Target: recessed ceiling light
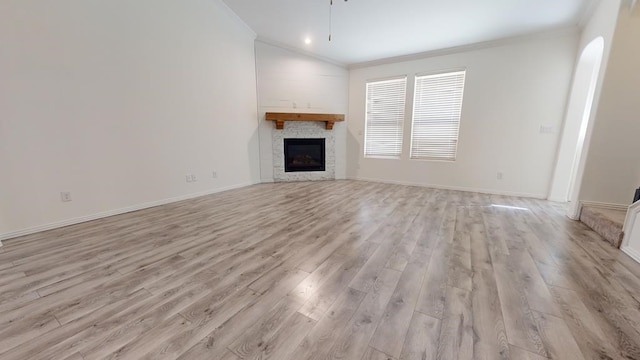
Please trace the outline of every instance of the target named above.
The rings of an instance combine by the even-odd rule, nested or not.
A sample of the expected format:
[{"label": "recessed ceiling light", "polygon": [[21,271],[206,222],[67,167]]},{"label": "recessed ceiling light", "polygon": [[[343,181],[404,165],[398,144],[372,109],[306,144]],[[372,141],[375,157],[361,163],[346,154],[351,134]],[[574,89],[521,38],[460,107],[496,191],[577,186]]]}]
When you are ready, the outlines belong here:
[{"label": "recessed ceiling light", "polygon": [[311,42],[311,38],[307,37],[304,39],[304,43],[308,45],[311,44],[312,40]]}]

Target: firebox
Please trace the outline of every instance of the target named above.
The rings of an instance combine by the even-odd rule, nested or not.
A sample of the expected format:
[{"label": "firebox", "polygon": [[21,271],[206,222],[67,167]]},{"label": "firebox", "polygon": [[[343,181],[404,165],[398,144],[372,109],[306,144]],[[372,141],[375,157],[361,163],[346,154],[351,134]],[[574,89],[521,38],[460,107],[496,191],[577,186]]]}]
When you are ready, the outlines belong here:
[{"label": "firebox", "polygon": [[325,171],[325,139],[301,138],[296,138],[294,139],[284,139],[284,148],[285,172],[300,172],[321,171]]}]

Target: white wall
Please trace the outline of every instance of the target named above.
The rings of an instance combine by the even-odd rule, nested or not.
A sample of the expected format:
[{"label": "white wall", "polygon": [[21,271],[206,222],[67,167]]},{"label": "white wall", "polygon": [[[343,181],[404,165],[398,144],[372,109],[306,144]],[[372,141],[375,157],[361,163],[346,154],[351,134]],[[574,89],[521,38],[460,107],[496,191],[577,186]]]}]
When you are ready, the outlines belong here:
[{"label": "white wall", "polygon": [[[567,118],[564,125],[564,131],[555,171],[550,199],[562,201],[566,199],[564,195],[569,190],[569,200],[572,202],[568,210],[568,215],[576,220],[579,215],[579,202],[583,176],[594,126],[594,121],[597,111],[608,62],[611,45],[621,1],[617,0],[599,1],[590,17],[583,27],[581,35],[578,56],[576,60],[576,72],[574,76],[574,82],[568,105]],[[580,57],[588,46],[596,39],[601,37],[604,45],[602,60],[598,77],[595,88],[586,131],[582,153],[575,157],[575,152],[578,140],[576,122],[571,119],[575,112],[579,111],[578,107],[587,93],[586,88],[588,84],[581,80],[589,77],[578,72],[589,68],[589,66],[579,66]],[[572,170],[576,173],[570,189],[567,177]],[[575,170],[568,167],[576,166]],[[573,159],[578,160],[574,165]]]},{"label": "white wall", "polygon": [[[273,182],[273,175],[272,132],[276,131],[274,122],[265,120],[265,112],[337,113],[346,114],[348,109],[348,72],[345,68],[256,40],[256,60],[260,131],[260,160],[261,178],[263,182]],[[333,130],[335,137],[335,173],[337,179],[344,179],[346,175],[346,132],[348,119],[348,115],[344,122],[335,124]]]},{"label": "white wall", "polygon": [[[255,81],[254,34],[218,0],[122,0],[100,1],[62,0],[55,1],[3,0],[0,5],[0,164],[2,183],[0,187],[0,236],[7,237],[22,230],[42,228],[49,224],[62,224],[127,208],[248,184],[259,181],[259,170]],[[60,201],[60,191],[71,191],[73,202],[65,203]],[[198,182],[186,183],[185,174],[197,174]],[[217,170],[218,178],[213,180],[212,170]]]},{"label": "white wall", "polygon": [[[584,49],[592,40],[600,36],[604,37],[605,43],[605,58],[608,59],[608,55],[616,26],[617,18],[621,4],[621,0],[612,0],[608,1],[599,1],[596,6],[587,22],[584,25],[581,33],[579,45],[580,49]],[[603,60],[603,65],[607,64]]]},{"label": "white wall", "polygon": [[572,86],[565,119],[549,197],[550,200],[561,202],[574,201],[577,193],[574,189],[578,175],[578,168],[583,159],[584,142],[591,114],[603,56],[604,46],[604,41],[601,36],[594,40],[582,51],[577,63],[573,79]]},{"label": "white wall", "polygon": [[640,103],[637,98],[640,91],[640,73],[637,68],[640,63],[640,48],[637,43],[640,36],[640,8],[636,7],[633,14],[626,4],[620,10],[614,36],[596,116],[585,168],[580,195],[580,200],[629,205],[633,199],[634,189],[640,186],[640,163],[637,158],[640,153],[640,142],[638,138],[640,131]]},{"label": "white wall", "polygon": [[[503,45],[423,59],[355,69],[350,72],[348,160],[348,177],[498,193],[542,197],[547,196],[556,153],[560,127],[562,123],[578,40],[575,33],[559,34],[521,39]],[[467,75],[457,158],[456,162],[419,161],[409,160],[409,148],[411,112],[406,113],[403,154],[400,160],[363,158],[363,135],[365,116],[365,84],[367,80],[403,74],[408,75],[409,95],[413,93],[413,77],[415,73],[444,71],[463,67],[467,69]],[[553,134],[540,134],[541,125],[553,127]],[[505,173],[503,180],[497,180],[498,171]],[[407,101],[409,110],[413,101],[410,95]]]}]

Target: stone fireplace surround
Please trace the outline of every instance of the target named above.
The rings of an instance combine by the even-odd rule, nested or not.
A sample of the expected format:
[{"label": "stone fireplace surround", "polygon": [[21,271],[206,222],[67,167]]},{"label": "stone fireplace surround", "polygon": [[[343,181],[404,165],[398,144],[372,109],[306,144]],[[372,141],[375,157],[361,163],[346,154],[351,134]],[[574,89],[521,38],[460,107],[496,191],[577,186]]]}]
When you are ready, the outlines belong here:
[{"label": "stone fireplace surround", "polygon": [[[294,122],[286,122],[282,130],[273,129],[272,134],[273,164],[273,176],[275,182],[304,181],[310,181],[335,180],[335,132],[331,130],[326,130],[324,123],[315,121],[296,121]],[[284,159],[284,138],[325,138],[325,171],[301,172],[285,172]]]}]

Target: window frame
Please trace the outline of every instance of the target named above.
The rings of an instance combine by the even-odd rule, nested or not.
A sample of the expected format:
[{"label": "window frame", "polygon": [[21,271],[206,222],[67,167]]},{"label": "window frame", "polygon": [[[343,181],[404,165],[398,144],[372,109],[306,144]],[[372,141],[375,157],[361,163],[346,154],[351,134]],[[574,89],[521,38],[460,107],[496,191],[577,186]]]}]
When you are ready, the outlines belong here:
[{"label": "window frame", "polygon": [[[363,151],[363,156],[366,158],[391,159],[400,159],[403,153],[404,141],[404,133],[406,117],[406,109],[408,89],[408,76],[407,74],[366,80],[365,85],[365,117],[364,128]],[[397,154],[372,154],[368,153],[369,147],[367,142],[372,141],[369,137],[370,107],[369,89],[370,84],[390,82],[395,80],[399,80],[404,81],[403,92],[403,97],[397,96],[402,99],[402,105],[398,106],[401,110],[401,116],[395,120],[399,125],[399,130],[397,131],[398,149],[399,150]]]},{"label": "window frame", "polygon": [[[457,161],[457,156],[460,139],[460,129],[462,121],[462,114],[467,77],[467,68],[457,68],[430,72],[418,73],[414,75],[413,103],[411,117],[411,130],[410,139],[409,160],[424,161],[453,162]],[[418,83],[421,78],[430,77],[444,77],[448,75],[456,76],[462,72],[462,80],[459,92],[459,99],[455,99],[460,102],[457,111],[457,117],[455,135],[455,145],[453,149],[451,157],[445,156],[420,156],[414,154],[415,144],[416,123],[417,103],[421,98],[418,93]],[[442,121],[442,124],[449,123],[452,121]]]}]

